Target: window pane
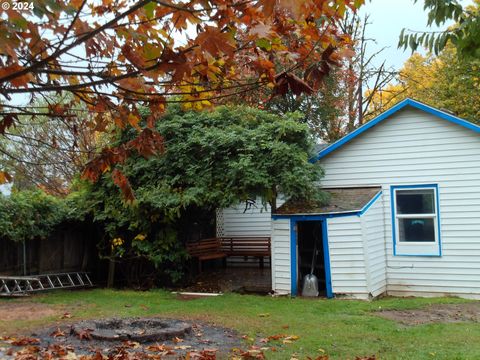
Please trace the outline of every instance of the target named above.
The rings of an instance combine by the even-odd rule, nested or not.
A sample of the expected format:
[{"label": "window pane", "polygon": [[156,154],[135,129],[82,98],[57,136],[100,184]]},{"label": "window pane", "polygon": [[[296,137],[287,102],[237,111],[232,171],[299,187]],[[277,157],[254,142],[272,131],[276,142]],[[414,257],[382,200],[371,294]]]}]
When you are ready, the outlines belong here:
[{"label": "window pane", "polygon": [[407,242],[435,242],[434,218],[401,218],[398,219],[399,233],[399,237],[400,241]]},{"label": "window pane", "polygon": [[417,190],[397,190],[396,194],[397,214],[414,214],[435,213],[434,196],[434,189],[419,189]]}]

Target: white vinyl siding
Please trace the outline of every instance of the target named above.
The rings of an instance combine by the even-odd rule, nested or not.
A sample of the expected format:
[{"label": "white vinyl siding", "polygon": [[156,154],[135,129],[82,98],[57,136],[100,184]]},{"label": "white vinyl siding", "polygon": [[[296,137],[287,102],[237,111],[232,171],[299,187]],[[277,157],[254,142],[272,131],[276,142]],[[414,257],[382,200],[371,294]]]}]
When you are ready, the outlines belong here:
[{"label": "white vinyl siding", "polygon": [[271,234],[271,210],[269,205],[264,206],[261,201],[261,199],[257,199],[254,205],[250,206],[247,210],[244,202],[232,207],[217,210],[217,236],[264,236],[269,237]]},{"label": "white vinyl siding", "polygon": [[272,229],[271,233],[272,255],[272,289],[278,294],[291,294],[291,253],[290,244],[291,238],[290,223],[290,219],[272,219],[271,223]]},{"label": "white vinyl siding", "polygon": [[361,218],[363,229],[363,236],[366,255],[367,278],[369,293],[373,298],[382,294],[386,291],[386,260],[385,237],[385,224],[383,214],[383,199],[381,196],[368,210]]},{"label": "white vinyl siding", "polygon": [[362,231],[361,218],[357,216],[346,216],[344,217],[336,217],[327,219],[328,242],[329,248],[332,289],[335,296],[348,296],[358,298],[368,298],[368,292],[363,241]]},{"label": "white vinyl siding", "polygon": [[[245,201],[227,208],[217,209],[216,216],[216,234],[218,237],[225,236],[239,237],[246,236],[267,237],[271,237],[271,208],[268,203],[264,205],[261,198],[257,198],[254,204],[246,208]],[[277,199],[277,207],[281,206],[284,202],[284,198],[281,194]]]},{"label": "white vinyl siding", "polygon": [[[383,216],[385,223],[385,239],[387,259],[387,293],[394,295],[409,295],[440,296],[446,294],[480,299],[480,135],[463,127],[438,118],[430,114],[410,108],[404,108],[319,161],[325,171],[325,176],[320,182],[326,187],[381,185],[383,192]],[[393,256],[392,219],[390,197],[390,185],[438,184],[442,253],[442,257]]]}]

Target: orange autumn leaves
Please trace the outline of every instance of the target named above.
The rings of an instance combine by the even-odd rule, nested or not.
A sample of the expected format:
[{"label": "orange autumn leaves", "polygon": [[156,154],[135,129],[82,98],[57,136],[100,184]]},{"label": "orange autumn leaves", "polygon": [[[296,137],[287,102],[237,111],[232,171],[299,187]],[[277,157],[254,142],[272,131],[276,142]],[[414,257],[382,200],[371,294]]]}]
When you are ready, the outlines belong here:
[{"label": "orange autumn leaves", "polygon": [[[4,104],[0,106],[0,129],[2,133],[22,115],[28,118],[32,112],[27,105],[18,107],[13,112],[7,102],[14,96],[48,99],[49,108],[40,112],[46,116],[57,116],[50,109],[55,109],[59,98],[52,95],[70,93],[74,101],[62,107],[63,116],[76,116],[78,107],[85,107],[91,115],[89,127],[98,132],[112,131],[115,127],[134,127],[139,135],[149,139],[147,143],[102,150],[87,165],[83,177],[93,180],[130,156],[132,151],[139,150],[142,155],[149,155],[159,150],[160,135],[153,136],[155,122],[170,102],[179,102],[189,109],[201,110],[212,106],[219,100],[250,93],[262,87],[269,87],[275,95],[281,96],[290,91],[296,93],[313,92],[332,68],[349,52],[342,50],[350,45],[350,39],[340,33],[337,24],[348,9],[355,10],[364,2],[359,0],[252,0],[193,0],[189,1],[167,0],[130,2],[126,0],[96,2],[89,0],[36,0],[35,8],[24,11],[11,10],[0,14],[0,70],[0,97]],[[126,182],[116,176],[124,195],[131,200],[133,193]],[[144,118],[139,114],[140,106],[148,108],[151,113]]]}]

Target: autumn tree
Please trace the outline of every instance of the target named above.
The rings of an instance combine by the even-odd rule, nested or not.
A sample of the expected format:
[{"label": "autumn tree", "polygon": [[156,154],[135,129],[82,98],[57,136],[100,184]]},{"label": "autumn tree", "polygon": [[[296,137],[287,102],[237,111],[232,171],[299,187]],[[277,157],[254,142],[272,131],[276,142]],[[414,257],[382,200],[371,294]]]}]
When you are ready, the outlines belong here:
[{"label": "autumn tree", "polygon": [[[147,156],[163,149],[163,137],[154,130],[154,123],[164,110],[167,103],[182,103],[185,108],[201,109],[210,106],[220,99],[250,92],[260,87],[270,86],[278,96],[291,91],[298,93],[311,92],[318,87],[329,70],[342,56],[342,49],[350,40],[338,32],[338,22],[348,9],[356,10],[364,0],[281,0],[194,0],[187,2],[172,0],[144,0],[136,2],[121,0],[105,0],[98,2],[83,0],[60,1],[38,0],[33,3],[33,8],[3,10],[0,16],[0,95],[4,100],[0,109],[0,133],[4,133],[23,118],[43,116],[70,119],[77,114],[76,107],[82,103],[90,113],[89,126],[97,131],[105,131],[112,123],[121,128],[131,127],[136,129],[138,137],[116,147],[103,148],[86,166],[83,176],[95,181],[103,173],[135,153]],[[144,126],[140,125],[139,105],[149,108],[150,116]],[[115,182],[123,188],[126,195],[130,193],[127,179],[119,172]],[[54,94],[71,94],[74,103],[60,104]],[[41,108],[33,107],[29,101],[40,99],[46,104]],[[274,62],[282,63],[282,68],[275,68]]]},{"label": "autumn tree", "polygon": [[[282,97],[273,98],[266,102],[265,109],[270,112],[281,115],[296,111],[302,114],[299,121],[308,125],[313,135],[319,140],[327,142],[331,142],[343,136],[345,129],[345,99],[346,95],[343,83],[340,78],[344,69],[339,67],[331,70],[328,76],[324,80],[317,90],[311,94],[305,94],[297,95],[290,91]],[[272,94],[262,95],[269,96]]]},{"label": "autumn tree", "polygon": [[[6,171],[14,177],[16,190],[40,188],[50,194],[58,196],[64,196],[69,193],[72,181],[83,169],[86,163],[95,157],[96,151],[108,143],[107,136],[99,137],[95,131],[88,126],[89,116],[87,109],[76,109],[77,116],[68,119],[63,117],[46,117],[42,115],[31,118],[20,116],[15,126],[5,130],[3,135],[0,139],[0,162]],[[34,107],[41,107],[45,104],[35,103]],[[68,103],[68,99],[62,98],[62,103]]]},{"label": "autumn tree", "polygon": [[415,53],[407,60],[396,78],[396,82],[389,85],[375,95],[370,107],[372,117],[384,111],[391,106],[407,97],[411,97],[436,107],[451,111],[456,115],[474,122],[479,122],[479,96],[480,84],[478,80],[480,65],[479,41],[480,37],[480,1],[474,0],[474,4],[464,7],[455,0],[441,1],[425,0],[425,9],[429,9],[428,18],[428,25],[436,24],[438,26],[443,24],[448,20],[456,20],[455,24],[444,31],[438,32],[423,32],[419,33],[412,30],[403,30],[400,36],[399,46],[406,48],[410,47],[414,52],[420,45],[430,51],[426,56]]},{"label": "autumn tree", "polygon": [[467,60],[461,60],[457,55],[455,47],[448,45],[437,57],[432,54],[424,56],[417,53],[413,54],[405,63],[398,75],[395,83],[389,85],[373,97],[371,108],[372,116],[377,115],[405,98],[410,97],[436,107],[450,111],[463,118],[478,123],[480,118],[480,82],[477,75],[480,69],[480,61],[475,59]]},{"label": "autumn tree", "polygon": [[337,140],[363,123],[364,118],[368,116],[373,95],[394,78],[396,72],[392,69],[387,67],[384,62],[379,65],[376,64],[378,56],[382,53],[383,48],[371,53],[370,49],[373,39],[367,38],[366,31],[368,24],[368,15],[362,18],[354,12],[348,11],[339,23],[339,31],[351,39],[351,44],[343,50],[344,56],[336,62],[336,66],[332,66],[324,80],[313,93],[299,94],[289,90],[283,97],[272,97],[273,91],[266,89],[260,89],[255,92],[244,95],[241,99],[250,104],[265,104],[265,109],[278,114],[283,114],[296,111],[303,113],[302,121],[308,124],[313,132],[319,140],[330,143]]}]

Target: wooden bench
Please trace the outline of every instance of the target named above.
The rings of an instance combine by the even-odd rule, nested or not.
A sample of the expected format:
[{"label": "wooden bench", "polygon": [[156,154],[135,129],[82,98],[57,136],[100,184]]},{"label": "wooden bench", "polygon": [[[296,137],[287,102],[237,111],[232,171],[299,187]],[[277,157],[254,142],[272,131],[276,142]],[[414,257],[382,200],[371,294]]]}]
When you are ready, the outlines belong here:
[{"label": "wooden bench", "polygon": [[[199,274],[202,270],[202,261],[210,260],[215,259],[226,259],[227,255],[222,249],[222,244],[220,238],[211,238],[209,239],[203,239],[196,242],[187,243],[186,246],[187,251],[191,257],[198,259],[198,268]],[[226,264],[224,261],[224,265]]]},{"label": "wooden bench", "polygon": [[221,237],[221,251],[227,254],[227,256],[248,256],[257,257],[260,262],[260,267],[263,268],[264,266],[264,257],[271,257],[271,241],[270,237]]}]

